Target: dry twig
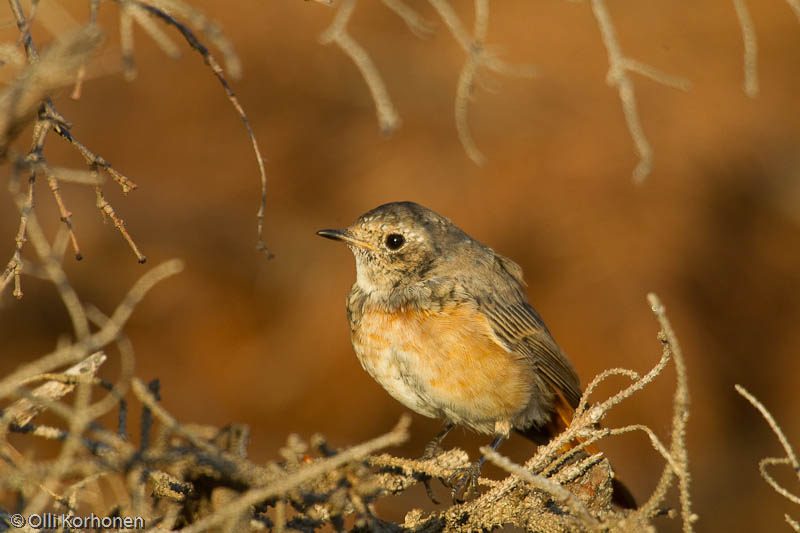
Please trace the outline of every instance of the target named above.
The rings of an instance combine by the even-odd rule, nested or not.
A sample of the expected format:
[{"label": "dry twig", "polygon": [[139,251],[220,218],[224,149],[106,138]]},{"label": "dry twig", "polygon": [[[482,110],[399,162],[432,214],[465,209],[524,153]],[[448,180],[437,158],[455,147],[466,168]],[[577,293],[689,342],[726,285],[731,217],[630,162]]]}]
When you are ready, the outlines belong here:
[{"label": "dry twig", "polygon": [[[800,463],[791,445],[780,427],[772,415],[761,402],[741,385],[736,384],[735,388],[738,393],[751,403],[760,413],[778,439],[785,453],[785,457],[779,458],[770,457],[762,459],[759,463],[759,471],[766,482],[778,493],[796,505],[800,505],[800,496],[794,494],[779,484],[767,470],[767,466],[776,465],[786,465],[792,468],[799,483],[800,481]],[[788,522],[795,530],[799,530],[797,523],[788,514],[784,516]]]},{"label": "dry twig", "polygon": [[[475,18],[473,35],[469,34],[448,0],[428,0],[467,55],[458,80],[454,104],[456,130],[467,155],[478,165],[484,164],[485,158],[474,141],[467,120],[468,105],[472,95],[477,74],[482,67],[505,75],[530,76],[536,72],[531,66],[518,67],[509,65],[487,50],[484,43],[488,29],[489,8],[488,0],[475,0]],[[351,59],[359,70],[371,93],[381,132],[390,133],[400,126],[400,120],[382,77],[365,49],[351,37],[347,30],[347,25],[356,7],[357,0],[342,0],[331,24],[320,37],[321,44],[337,44]],[[430,32],[430,27],[419,14],[401,0],[383,0],[385,5],[404,20],[415,35],[426,37]]]},{"label": "dry twig", "polygon": [[639,161],[633,172],[634,182],[641,183],[651,172],[653,164],[653,150],[644,132],[639,115],[633,83],[628,75],[629,71],[645,75],[657,82],[669,86],[687,90],[690,85],[688,81],[673,77],[660,72],[644,64],[626,57],[622,52],[610,14],[604,0],[591,0],[592,10],[601,33],[602,40],[607,52],[609,61],[609,70],[607,76],[607,83],[617,88],[628,128],[633,140],[635,149],[639,157]]},{"label": "dry twig", "polygon": [[[20,220],[13,253],[0,277],[0,293],[13,281],[15,297],[22,298],[23,247],[29,236],[29,220],[35,209],[34,188],[37,176],[44,175],[57,204],[61,220],[67,228],[76,258],[81,259],[82,255],[72,224],[70,212],[61,196],[60,182],[65,181],[94,186],[97,207],[103,217],[112,221],[141,263],[146,259],[127,230],[124,222],[104,196],[99,170],[103,170],[117,182],[125,194],[137,187],[132,181],[112,167],[106,160],[83,145],[70,133],[71,125],[55,108],[48,96],[53,89],[74,82],[74,98],[80,95],[87,60],[102,40],[102,34],[97,25],[98,0],[90,0],[89,22],[86,27],[59,35],[55,44],[39,54],[30,32],[38,2],[33,2],[29,19],[25,16],[19,0],[10,0],[10,6],[25,49],[25,66],[13,82],[0,93],[0,156],[6,156],[13,164],[9,186],[20,209]],[[153,15],[179,31],[189,44],[200,53],[224,88],[229,100],[243,121],[255,153],[261,182],[261,200],[257,216],[257,248],[270,254],[263,241],[263,221],[266,203],[266,172],[263,158],[248,119],[226,79],[218,62],[187,25],[174,18],[172,12],[184,17],[206,37],[221,50],[231,76],[239,77],[241,66],[230,42],[215,24],[198,10],[179,0],[118,0],[120,16],[120,38],[126,77],[135,76],[132,27],[135,22],[171,57],[178,57],[178,50],[164,31],[149,16]],[[88,171],[61,168],[48,163],[43,154],[46,138],[52,130],[80,152],[89,167]],[[8,147],[17,134],[31,121],[35,121],[32,148],[24,157],[17,154]],[[0,50],[0,61],[20,63],[23,57],[6,46]],[[68,25],[78,25],[70,16],[66,16]],[[28,172],[27,182],[23,184],[20,174]],[[50,20],[50,29],[57,25]]]},{"label": "dry twig", "polygon": [[745,0],[732,0],[740,26],[744,45],[744,90],[746,95],[751,98],[755,98],[759,93],[757,58],[757,40],[755,30],[751,16]]},{"label": "dry twig", "polygon": [[[120,334],[121,323],[153,280],[140,282],[110,318],[90,307],[86,314],[101,330],[14,372],[0,382],[0,399],[20,393],[19,385],[47,378],[59,394],[45,398],[38,388],[6,410],[0,435],[0,452],[15,461],[0,467],[0,482],[26,496],[26,512],[45,511],[50,504],[74,512],[93,501],[89,491],[100,477],[111,483],[119,483],[127,497],[115,506],[118,516],[143,516],[148,526],[199,532],[214,528],[237,531],[263,528],[316,530],[329,524],[341,530],[345,516],[354,516],[356,528],[396,528],[374,516],[373,503],[381,497],[403,491],[428,476],[446,479],[470,463],[464,451],[455,449],[423,462],[373,453],[407,439],[408,417],[404,417],[390,433],[342,452],[331,450],[319,436],[311,440],[320,457],[311,457],[308,445],[292,436],[281,452],[284,462],[256,465],[247,460],[244,445],[248,429],[234,426],[221,430],[182,424],[159,403],[158,389],[131,376],[132,361],[115,386],[95,378],[74,380],[73,369],[63,374],[42,374],[69,360],[66,356],[114,341],[132,358],[128,343]],[[667,461],[664,471],[678,477],[685,509],[684,530],[691,531],[691,515],[688,504],[688,474],[683,442],[688,398],[685,387],[685,370],[680,370],[671,443],[668,450],[648,427],[637,425],[601,430],[595,424],[606,412],[654,379],[672,357],[681,369],[679,349],[658,301],[651,295],[651,303],[662,325],[663,356],[653,369],[641,377],[633,371],[612,370],[599,375],[594,384],[613,374],[625,374],[634,380],[627,388],[578,414],[568,429],[521,466],[485,449],[487,456],[512,475],[501,481],[480,479],[487,492],[474,500],[433,513],[409,512],[402,527],[428,531],[457,531],[493,528],[506,523],[529,530],[578,531],[604,529],[636,531],[649,527],[667,488],[660,487],[640,510],[624,513],[610,511],[612,469],[601,455],[591,456],[559,453],[563,443],[579,437],[592,441],[634,430],[644,431]],[[25,459],[5,440],[6,431],[22,429],[8,422],[20,419],[17,413],[48,410],[66,419],[66,429],[25,424],[25,432],[31,436],[64,439],[57,459],[46,464]],[[140,446],[127,442],[124,421],[128,408],[123,396],[128,384],[143,408]],[[120,407],[118,431],[105,430],[96,418],[116,405]],[[102,385],[113,393],[91,404],[90,388]],[[64,405],[59,398],[73,385],[79,385],[73,406]],[[20,409],[25,400],[37,407]],[[95,502],[92,512],[105,513]],[[202,479],[216,480],[210,486]]]},{"label": "dry twig", "polygon": [[107,358],[103,352],[96,352],[77,364],[69,368],[61,374],[44,374],[24,380],[22,384],[26,384],[33,380],[45,379],[50,380],[31,391],[30,396],[34,399],[23,398],[3,410],[2,425],[10,424],[19,427],[23,427],[46,408],[43,402],[52,402],[61,398],[73,390],[79,381],[85,381],[95,375],[100,366]]},{"label": "dry twig", "polygon": [[320,37],[320,43],[326,44],[336,43],[351,59],[359,70],[369,89],[376,107],[376,111],[380,128],[383,133],[388,134],[394,131],[399,125],[399,118],[383,81],[374,64],[364,48],[357,43],[347,32],[347,24],[355,9],[357,0],[343,0],[331,24]]},{"label": "dry twig", "polygon": [[188,16],[195,26],[199,26],[222,51],[229,69],[235,78],[239,76],[241,69],[236,56],[231,45],[218,28],[202,15],[202,13],[177,0],[155,0],[151,2],[146,2],[142,0],[126,0],[134,3],[147,12],[157,17],[167,24],[176,28],[181,34],[189,45],[200,54],[222,86],[228,99],[243,122],[252,146],[257,162],[261,187],[261,198],[257,215],[257,249],[265,253],[269,259],[274,256],[263,241],[263,220],[265,215],[267,186],[267,176],[263,157],[248,118],[226,78],[222,67],[207,47],[199,40],[188,26],[179,21],[170,14],[170,9]]}]

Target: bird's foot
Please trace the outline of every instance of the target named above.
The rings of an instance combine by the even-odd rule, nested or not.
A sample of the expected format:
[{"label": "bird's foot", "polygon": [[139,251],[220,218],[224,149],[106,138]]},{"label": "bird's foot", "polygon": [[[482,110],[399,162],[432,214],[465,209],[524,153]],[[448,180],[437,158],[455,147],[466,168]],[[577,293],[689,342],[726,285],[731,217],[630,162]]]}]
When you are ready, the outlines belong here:
[{"label": "bird's foot", "polygon": [[[433,459],[443,453],[444,451],[440,444],[441,440],[440,438],[435,438],[425,446],[423,454],[420,458],[421,461],[425,461]],[[426,475],[421,479],[425,487],[427,495],[433,504],[437,505],[440,503],[435,497],[430,482],[432,477]]]},{"label": "bird's foot", "polygon": [[451,422],[446,422],[442,429],[425,447],[421,460],[429,460],[443,453],[444,451],[440,444],[453,428],[455,425]]},{"label": "bird's foot", "polygon": [[478,461],[467,467],[460,468],[448,478],[446,484],[451,490],[452,499],[454,504],[463,503],[473,495],[479,495],[478,484],[479,474],[484,461]]},{"label": "bird's foot", "polygon": [[440,443],[440,439],[433,439],[425,446],[423,454],[420,459],[420,460],[424,461],[432,459],[442,454],[445,450],[441,447]]},{"label": "bird's foot", "polygon": [[[425,461],[430,460],[444,453],[444,449],[441,447],[441,443],[454,426],[452,422],[447,422],[439,433],[425,446],[423,454],[420,460]],[[438,505],[439,501],[435,497],[430,483],[431,477],[426,475],[422,480],[429,498],[433,503]]]}]

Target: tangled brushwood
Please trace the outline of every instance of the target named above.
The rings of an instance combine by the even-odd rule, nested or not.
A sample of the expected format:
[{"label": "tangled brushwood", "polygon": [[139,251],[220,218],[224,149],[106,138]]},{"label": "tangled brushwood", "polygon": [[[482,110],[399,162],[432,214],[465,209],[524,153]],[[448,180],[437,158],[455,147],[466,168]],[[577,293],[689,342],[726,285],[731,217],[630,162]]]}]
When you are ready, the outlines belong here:
[{"label": "tangled brushwood", "polygon": [[[8,1],[19,32],[19,45],[0,45],[0,61],[16,73],[0,93],[0,157],[9,170],[8,188],[20,215],[12,253],[0,277],[0,296],[8,290],[21,299],[25,275],[51,282],[71,320],[72,338],[0,379],[0,530],[35,531],[31,516],[48,516],[60,521],[54,528],[97,529],[75,525],[80,517],[97,517],[101,524],[140,518],[146,531],[311,531],[321,528],[387,531],[476,531],[511,525],[530,531],[648,531],[661,514],[680,518],[685,532],[693,529],[686,436],[689,402],[686,369],[677,339],[655,294],[647,297],[660,326],[661,358],[646,375],[625,369],[609,369],[591,381],[568,429],[520,465],[485,447],[481,452],[509,475],[500,481],[480,478],[481,494],[474,499],[430,512],[410,508],[401,524],[383,521],[374,510],[378,501],[422,483],[447,479],[470,463],[466,453],[455,448],[426,461],[401,458],[383,451],[408,439],[410,420],[405,416],[386,434],[346,449],[330,449],[323,437],[289,436],[278,461],[258,465],[247,458],[248,427],[234,424],[221,429],[180,423],[159,400],[159,382],[144,383],[136,377],[133,344],[124,334],[125,324],[141,300],[158,283],[182,270],[180,261],[169,261],[147,271],[109,314],[81,300],[61,265],[68,248],[79,259],[82,253],[58,184],[66,181],[91,187],[101,216],[112,221],[140,263],[146,260],[102,190],[107,175],[126,193],[135,189],[134,182],[73,136],[70,121],[57,110],[49,95],[57,88],[74,83],[73,95],[79,98],[89,59],[105,38],[97,23],[99,0],[91,0],[87,26],[60,36],[48,48],[38,51],[29,32],[40,2],[25,13],[19,0]],[[261,187],[257,243],[266,252],[261,236],[267,186],[263,160],[247,118],[215,58],[197,34],[220,50],[229,74],[237,77],[240,67],[229,40],[200,11],[179,0],[117,0],[124,76],[135,78],[132,26],[137,25],[171,58],[179,53],[168,32],[176,32],[204,59],[244,123],[255,152]],[[665,463],[652,494],[633,512],[613,509],[611,502],[613,472],[603,454],[589,455],[580,447],[562,453],[563,444],[580,438],[584,446],[612,436],[641,431]],[[467,106],[478,69],[515,74],[530,72],[507,65],[484,48],[489,13],[487,0],[475,0],[475,29],[470,35],[447,0],[429,1],[468,55],[455,92],[456,128],[467,153],[476,161],[483,160],[467,126]],[[603,0],[591,1],[610,60],[609,82],[618,88],[640,160],[639,180],[649,173],[652,153],[639,123],[629,72],[635,72],[681,88],[685,85],[621,54]],[[610,410],[650,384],[673,361],[678,379],[672,401],[672,428],[666,442],[644,424],[610,427],[599,424]],[[371,90],[382,127],[391,131],[399,121],[383,81],[365,51],[346,31],[356,0],[342,0],[322,41],[337,44],[356,62]],[[43,230],[36,212],[36,183],[44,181],[55,199],[62,224],[52,239]],[[769,465],[789,465],[800,472],[796,456],[764,407],[742,389],[738,391],[760,409],[784,444],[786,458],[761,461],[762,473],[778,492],[797,504],[799,498],[773,481],[765,469]],[[64,168],[47,161],[44,146],[54,133],[82,155],[87,168]],[[383,1],[416,32],[430,31],[420,16],[400,0]],[[625,376],[631,382],[606,400],[591,398],[598,384],[611,376]],[[52,440],[57,451],[53,460],[40,460],[26,451],[39,439]],[[101,367],[111,356],[119,360],[120,374],[114,382],[98,377]],[[13,149],[13,141],[32,124],[31,148],[23,154]],[[670,509],[665,501],[672,487],[677,487],[679,507]],[[750,27],[744,2],[735,2],[744,28]],[[139,427],[131,428],[127,417],[133,409],[141,412]],[[56,423],[40,422],[45,411]]]},{"label": "tangled brushwood", "polygon": [[[256,464],[246,457],[248,428],[236,424],[220,429],[180,423],[159,402],[159,382],[144,383],[136,377],[134,347],[124,333],[125,324],[139,302],[156,283],[182,270],[180,261],[169,261],[145,273],[110,314],[84,302],[73,287],[61,264],[69,247],[78,259],[83,255],[58,183],[71,182],[92,187],[101,216],[110,218],[141,263],[145,258],[103,192],[104,178],[109,175],[126,193],[135,189],[134,182],[73,136],[69,120],[59,113],[50,97],[52,90],[74,82],[74,96],[79,98],[89,59],[105,39],[96,21],[99,2],[91,0],[88,26],[63,35],[40,53],[29,32],[38,4],[27,15],[17,0],[10,2],[24,54],[12,46],[0,48],[3,62],[19,69],[13,80],[0,94],[0,153],[9,167],[9,190],[20,214],[13,252],[0,280],[0,294],[12,285],[15,297],[23,297],[23,277],[34,276],[53,284],[71,320],[73,339],[0,379],[0,488],[0,530],[11,527],[31,531],[40,527],[30,517],[51,517],[46,527],[94,528],[94,522],[76,524],[84,517],[94,517],[118,527],[121,519],[143,519],[147,530],[314,530],[318,528],[432,531],[474,531],[512,524],[530,531],[645,530],[656,515],[675,513],[664,507],[668,489],[678,482],[684,530],[691,530],[688,464],[684,441],[688,407],[686,375],[678,344],[655,296],[650,301],[662,328],[663,356],[656,366],[642,377],[632,370],[612,369],[592,381],[569,429],[520,466],[487,448],[481,451],[509,475],[500,482],[481,478],[482,494],[475,499],[434,512],[410,509],[401,525],[383,521],[375,512],[376,501],[432,480],[446,480],[469,464],[467,454],[455,448],[423,462],[377,452],[407,440],[409,419],[404,418],[387,434],[344,450],[332,450],[319,435],[307,442],[290,435],[279,462]],[[178,33],[206,62],[243,120],[257,156],[262,193],[258,219],[258,247],[267,250],[261,239],[266,181],[263,160],[245,114],[225,78],[222,67],[194,32],[201,32],[223,55],[230,74],[237,76],[238,61],[226,37],[201,12],[178,0],[118,1],[123,71],[128,79],[136,76],[131,28],[136,23],[171,57],[177,56],[176,47],[160,24]],[[665,460],[665,468],[653,494],[635,511],[614,511],[611,502],[613,472],[603,455],[590,456],[579,448],[562,454],[562,445],[579,437],[586,445],[615,434],[642,431]],[[598,424],[609,410],[649,384],[672,359],[676,364],[678,377],[670,442],[666,445],[645,425],[603,428]],[[44,180],[59,207],[61,224],[54,238],[48,238],[37,216],[35,187]],[[44,147],[53,132],[83,155],[86,169],[62,168],[47,160]],[[586,400],[601,380],[613,375],[626,375],[632,383],[609,399],[589,404]],[[346,16],[355,3],[345,1],[327,37],[345,48],[352,43],[345,31]],[[25,451],[37,439],[53,440],[58,450],[54,460],[40,460]],[[446,1],[433,4],[466,45],[470,42]],[[108,357],[119,358],[120,376],[113,382],[97,376]],[[12,141],[33,123],[31,150],[23,154],[14,150]],[[506,72],[510,67],[477,51],[471,69],[480,64]],[[461,79],[458,100],[466,100],[473,74]],[[141,409],[139,428],[127,427],[130,410]],[[410,21],[413,14],[396,1],[387,3]],[[43,412],[63,422],[41,423]],[[115,411],[116,428],[106,422]],[[468,129],[458,129],[468,141]]]},{"label": "tangled brushwood", "polygon": [[[673,513],[664,506],[667,492],[677,479],[684,530],[690,531],[694,517],[690,510],[688,466],[684,440],[689,405],[685,369],[678,344],[656,296],[650,295],[650,303],[661,325],[662,358],[642,377],[632,370],[611,369],[593,380],[570,428],[521,465],[515,464],[487,448],[481,451],[510,475],[500,482],[481,478],[482,494],[475,499],[431,513],[410,509],[401,525],[384,521],[373,511],[376,501],[431,479],[445,480],[470,461],[462,450],[452,449],[430,460],[420,461],[376,453],[408,439],[409,418],[404,417],[387,434],[344,450],[332,450],[320,435],[305,442],[293,435],[279,452],[283,460],[260,465],[248,460],[246,450],[248,427],[234,424],[221,429],[180,423],[159,402],[159,382],[144,383],[133,374],[134,356],[131,342],[123,335],[124,324],[140,300],[157,282],[180,271],[181,263],[172,260],[152,269],[136,283],[110,317],[94,307],[78,303],[69,310],[74,323],[84,321],[93,325],[87,334],[20,368],[0,381],[0,487],[15,498],[2,501],[0,524],[35,515],[143,519],[147,530],[207,531],[294,530],[311,531],[323,527],[397,531],[476,531],[512,524],[528,531],[647,531],[656,515]],[[635,511],[618,511],[611,507],[612,471],[603,455],[590,456],[576,448],[562,454],[562,445],[578,436],[588,444],[608,436],[642,430],[666,463],[654,493]],[[609,410],[649,384],[672,360],[676,363],[678,383],[674,397],[673,429],[667,446],[645,425],[601,429],[598,423]],[[55,439],[60,450],[54,460],[33,460],[8,440],[13,433],[23,445],[31,439]],[[611,397],[590,406],[585,399],[601,380],[613,375],[626,375],[633,382]],[[52,255],[44,253],[40,267],[58,288],[68,306],[69,283],[57,262],[45,263]],[[119,355],[122,371],[115,383],[95,376],[111,352]],[[142,410],[140,426],[133,432],[127,425],[128,412],[136,405]],[[36,424],[36,417],[47,410],[64,420],[61,425]],[[98,419],[116,410],[116,428],[103,425]],[[49,250],[46,242],[37,242],[35,248]]]},{"label": "tangled brushwood", "polygon": [[[654,516],[664,513],[663,502],[673,479],[678,478],[686,530],[690,529],[688,476],[682,439],[687,410],[685,376],[679,378],[671,443],[668,450],[648,428],[640,426],[598,430],[595,424],[609,409],[650,382],[679,351],[658,302],[651,296],[655,311],[662,321],[663,357],[645,377],[617,370],[603,373],[592,386],[608,375],[623,373],[635,379],[631,385],[608,400],[583,411],[572,426],[523,465],[517,465],[484,448],[490,459],[511,474],[502,481],[481,480],[485,488],[480,498],[427,515],[418,510],[409,511],[403,524],[384,523],[373,511],[374,502],[430,478],[445,479],[470,462],[463,450],[451,450],[424,462],[375,453],[407,439],[409,419],[405,416],[389,433],[345,450],[331,450],[319,435],[307,443],[292,435],[280,451],[283,461],[258,465],[246,457],[247,427],[234,425],[221,429],[181,424],[158,403],[158,381],[146,384],[124,370],[115,384],[94,376],[107,357],[102,351],[88,352],[115,343],[125,370],[133,366],[131,347],[120,331],[134,305],[156,281],[180,269],[175,262],[159,266],[139,282],[109,319],[91,308],[85,314],[97,319],[99,330],[83,341],[63,347],[22,368],[0,382],[2,398],[22,397],[3,408],[0,481],[4,490],[16,494],[16,507],[0,510],[7,522],[15,511],[22,516],[47,513],[58,515],[143,518],[148,530],[202,531],[221,528],[227,531],[298,529],[310,531],[329,524],[339,530],[350,524],[357,529],[431,531],[474,531],[512,524],[530,531],[645,530]],[[615,512],[611,507],[611,470],[603,456],[558,452],[564,443],[578,435],[592,442],[611,434],[643,430],[666,460],[663,476],[652,496],[635,512]],[[50,461],[30,461],[7,441],[9,432],[62,441],[57,459]],[[125,397],[132,393],[143,409],[137,445],[130,442],[126,420],[131,403]],[[64,418],[63,427],[37,425],[31,421],[46,409]],[[118,413],[117,428],[106,428],[95,420],[114,408]],[[81,360],[59,374],[50,370],[76,358]],[[109,502],[101,487],[113,487],[118,499]],[[73,391],[75,397],[69,404],[62,399]],[[103,392],[101,399],[92,402],[92,393]]]}]

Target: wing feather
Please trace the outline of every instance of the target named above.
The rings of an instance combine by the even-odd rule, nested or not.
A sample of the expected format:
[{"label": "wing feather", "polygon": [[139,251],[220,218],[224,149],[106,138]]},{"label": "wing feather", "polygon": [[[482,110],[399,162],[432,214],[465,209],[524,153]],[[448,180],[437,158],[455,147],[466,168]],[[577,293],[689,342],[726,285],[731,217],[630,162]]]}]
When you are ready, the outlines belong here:
[{"label": "wing feather", "polygon": [[573,408],[578,406],[581,395],[579,378],[574,368],[552,337],[540,316],[527,300],[521,285],[521,269],[509,259],[496,254],[499,277],[504,278],[506,290],[483,294],[478,300],[479,309],[488,318],[494,333],[504,344],[509,351],[529,360],[554,389],[562,394]]}]

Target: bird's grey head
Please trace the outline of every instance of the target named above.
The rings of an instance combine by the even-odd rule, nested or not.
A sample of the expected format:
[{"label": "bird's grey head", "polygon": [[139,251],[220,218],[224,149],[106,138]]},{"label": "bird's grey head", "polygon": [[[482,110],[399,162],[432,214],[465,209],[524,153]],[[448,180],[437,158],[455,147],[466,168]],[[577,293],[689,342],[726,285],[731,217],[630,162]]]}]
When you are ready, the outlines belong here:
[{"label": "bird's grey head", "polygon": [[382,292],[400,288],[441,275],[445,264],[455,268],[469,256],[491,253],[489,249],[472,239],[449,220],[422,206],[412,202],[395,202],[382,205],[364,214],[348,227],[341,230],[320,230],[317,235],[347,243],[356,258],[357,283],[361,289],[367,292],[377,291]]}]

